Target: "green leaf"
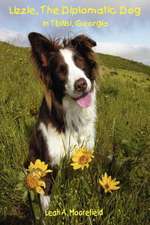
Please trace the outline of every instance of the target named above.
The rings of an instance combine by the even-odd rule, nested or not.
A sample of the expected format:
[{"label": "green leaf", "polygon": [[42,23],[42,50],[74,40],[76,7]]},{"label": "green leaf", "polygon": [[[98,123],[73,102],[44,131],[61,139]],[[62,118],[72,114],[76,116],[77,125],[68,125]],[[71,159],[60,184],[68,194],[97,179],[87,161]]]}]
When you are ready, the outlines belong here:
[{"label": "green leaf", "polygon": [[20,190],[24,189],[24,184],[22,183],[18,183],[16,186],[16,190]]},{"label": "green leaf", "polygon": [[35,193],[32,191],[30,191],[30,196],[32,201],[34,201],[35,197]]},{"label": "green leaf", "polygon": [[24,172],[21,171],[19,174],[18,179],[19,181],[23,181],[25,179],[25,175]]},{"label": "green leaf", "polygon": [[23,194],[23,201],[25,202],[27,199],[28,195],[28,191],[26,190]]}]

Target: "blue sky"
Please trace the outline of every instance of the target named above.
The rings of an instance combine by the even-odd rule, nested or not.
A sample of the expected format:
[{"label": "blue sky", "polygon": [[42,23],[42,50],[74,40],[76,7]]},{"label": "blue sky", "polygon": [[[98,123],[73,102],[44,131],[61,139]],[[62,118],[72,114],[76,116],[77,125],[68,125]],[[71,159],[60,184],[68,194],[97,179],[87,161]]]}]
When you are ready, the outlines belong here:
[{"label": "blue sky", "polygon": [[[53,36],[64,37],[70,35],[75,35],[81,33],[87,34],[97,41],[98,45],[96,51],[117,55],[143,62],[150,65],[150,1],[148,0],[49,0],[51,1],[43,0],[1,0],[0,5],[0,40],[5,41],[13,42],[19,45],[23,45],[27,44],[27,34],[33,31],[40,32],[44,34]],[[90,7],[99,8],[105,6],[110,6],[115,7],[117,10],[119,6],[136,7],[141,7],[142,11],[142,15],[138,17],[139,16],[129,15],[121,16],[117,15],[113,16],[84,15],[71,17],[72,16],[53,16],[55,15],[44,16],[40,14],[39,16],[11,16],[8,12],[8,8],[16,6],[21,7],[35,7],[39,12],[40,4],[46,4],[52,7],[60,7],[64,5],[71,6]],[[109,22],[110,26],[103,28],[98,28],[94,27],[90,28],[56,28],[54,27],[44,28],[40,25],[43,19],[78,19],[85,21],[105,20]]]}]

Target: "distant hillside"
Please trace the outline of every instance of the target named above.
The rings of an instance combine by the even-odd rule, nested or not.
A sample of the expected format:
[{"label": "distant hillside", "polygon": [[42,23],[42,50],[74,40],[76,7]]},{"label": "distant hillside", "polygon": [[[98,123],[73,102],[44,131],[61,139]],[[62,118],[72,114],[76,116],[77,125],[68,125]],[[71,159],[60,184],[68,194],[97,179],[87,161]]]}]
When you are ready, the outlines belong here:
[{"label": "distant hillside", "polygon": [[[150,75],[150,66],[145,65],[141,63],[125,59],[120,57],[103,54],[97,53],[98,61],[98,63],[112,69],[122,69],[131,71],[140,72]],[[2,55],[4,50],[6,54],[7,51],[11,53],[12,57],[17,54],[18,55],[19,53],[27,55],[25,53],[29,52],[29,48],[24,48],[16,47],[7,43],[1,42],[0,43],[0,50]],[[16,50],[16,53],[12,51],[15,50]]]},{"label": "distant hillside", "polygon": [[150,66],[145,65],[141,63],[130,60],[125,59],[120,57],[103,54],[99,54],[98,52],[97,56],[98,54],[98,62],[102,65],[104,65],[109,68],[119,69],[123,69],[132,71],[145,73],[150,75]]}]

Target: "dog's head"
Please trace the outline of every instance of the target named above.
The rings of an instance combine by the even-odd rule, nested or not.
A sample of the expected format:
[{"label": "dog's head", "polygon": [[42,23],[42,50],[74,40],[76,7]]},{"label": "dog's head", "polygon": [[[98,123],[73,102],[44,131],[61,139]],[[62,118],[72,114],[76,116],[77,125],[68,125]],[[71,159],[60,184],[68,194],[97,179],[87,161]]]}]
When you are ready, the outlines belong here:
[{"label": "dog's head", "polygon": [[45,83],[47,89],[52,91],[54,94],[56,99],[61,103],[63,99],[63,97],[67,95],[75,101],[82,107],[86,107],[90,105],[91,93],[93,89],[96,72],[96,62],[92,48],[92,47],[96,46],[96,42],[84,35],[80,35],[74,38],[67,40],[63,40],[62,44],[57,40],[50,40],[38,33],[30,33],[29,38],[32,48],[32,53],[34,60],[37,65],[40,72],[42,81]]}]

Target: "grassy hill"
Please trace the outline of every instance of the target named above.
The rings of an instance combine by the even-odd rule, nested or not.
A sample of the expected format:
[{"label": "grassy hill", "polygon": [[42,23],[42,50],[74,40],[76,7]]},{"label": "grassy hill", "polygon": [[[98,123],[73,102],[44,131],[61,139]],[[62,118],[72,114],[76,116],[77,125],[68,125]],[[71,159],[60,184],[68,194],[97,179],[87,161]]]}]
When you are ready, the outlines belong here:
[{"label": "grassy hill", "polygon": [[140,72],[150,75],[150,67],[141,63],[134,61],[133,61],[116,56],[114,56],[103,54],[98,54],[98,60],[100,64],[104,65],[109,68],[118,69],[128,70],[131,71]]},{"label": "grassy hill", "polygon": [[[129,224],[134,225],[148,225],[149,195],[149,175],[148,170],[150,162],[150,106],[149,102],[150,98],[150,67],[144,65],[140,63],[134,62],[120,58],[106,55],[98,54],[97,58],[100,65],[100,75],[97,79],[97,134],[94,160],[91,163],[89,169],[85,169],[82,173],[79,171],[73,171],[70,167],[69,162],[63,162],[62,164],[53,189],[50,209],[67,209],[74,208],[79,210],[86,209],[103,209],[104,213],[103,217],[83,217],[79,216],[69,217],[51,217],[47,218],[48,224],[63,225],[125,225]],[[42,92],[37,80],[32,66],[29,49],[15,47],[4,43],[0,43],[0,122],[0,209],[0,224],[14,225],[31,224],[31,216],[28,201],[23,201],[21,192],[15,188],[19,180],[19,174],[27,155],[29,138],[36,119],[36,115],[42,96]],[[98,178],[105,172],[120,181],[120,190],[116,191],[111,194],[104,194],[98,184]]]}]

